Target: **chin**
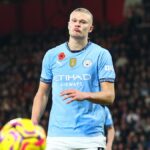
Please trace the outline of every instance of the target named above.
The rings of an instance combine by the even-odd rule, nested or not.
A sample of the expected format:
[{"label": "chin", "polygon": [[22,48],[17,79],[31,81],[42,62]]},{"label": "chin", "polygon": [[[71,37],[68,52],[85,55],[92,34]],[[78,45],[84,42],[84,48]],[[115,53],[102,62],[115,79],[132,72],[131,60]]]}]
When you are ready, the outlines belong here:
[{"label": "chin", "polygon": [[79,39],[83,39],[84,37],[80,35],[74,34],[72,34],[71,37],[74,38]]}]

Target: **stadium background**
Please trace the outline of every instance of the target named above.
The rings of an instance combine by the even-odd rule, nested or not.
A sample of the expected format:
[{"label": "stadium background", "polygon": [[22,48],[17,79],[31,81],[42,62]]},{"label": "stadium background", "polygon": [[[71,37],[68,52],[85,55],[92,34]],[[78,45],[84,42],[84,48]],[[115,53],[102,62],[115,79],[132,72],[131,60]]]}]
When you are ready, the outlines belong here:
[{"label": "stadium background", "polygon": [[[94,31],[90,36],[91,40],[107,48],[113,56],[113,59],[117,76],[116,81],[116,98],[114,104],[110,108],[113,116],[116,133],[113,148],[115,150],[150,150],[150,79],[150,46],[149,42],[150,36],[150,14],[149,10],[150,4],[149,0],[87,0],[17,0],[0,0],[0,128],[9,120],[19,117],[30,117],[33,98],[38,87],[41,65],[41,61],[45,52],[50,48],[68,39],[67,30],[67,25],[69,14],[74,8],[81,7],[87,8],[94,14],[94,23],[95,27]],[[49,99],[49,104],[40,123],[47,131],[47,123],[51,101]]]}]

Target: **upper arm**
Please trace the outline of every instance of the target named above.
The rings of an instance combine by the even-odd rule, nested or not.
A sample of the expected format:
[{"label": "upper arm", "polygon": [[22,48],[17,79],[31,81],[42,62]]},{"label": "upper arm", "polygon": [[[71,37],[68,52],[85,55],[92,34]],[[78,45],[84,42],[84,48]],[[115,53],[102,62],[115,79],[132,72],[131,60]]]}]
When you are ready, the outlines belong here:
[{"label": "upper arm", "polygon": [[114,83],[112,82],[102,82],[100,83],[101,87],[101,90],[104,91],[109,91],[113,93],[115,92],[114,87]]},{"label": "upper arm", "polygon": [[41,74],[40,81],[44,82],[42,83],[45,84],[43,83],[47,84],[51,83],[52,79],[52,56],[49,54],[51,54],[49,50],[45,55],[42,62],[42,69]]},{"label": "upper arm", "polygon": [[112,58],[109,52],[110,51],[105,50],[100,56],[98,60],[98,75],[100,82],[114,82],[116,74],[115,76],[115,73],[113,65]]},{"label": "upper arm", "polygon": [[101,87],[101,91],[108,93],[108,95],[110,98],[110,99],[114,100],[115,96],[115,92],[114,83],[112,82],[102,82],[100,83]]},{"label": "upper arm", "polygon": [[38,90],[37,94],[44,95],[48,96],[50,92],[51,86],[51,84],[48,84],[40,81]]}]

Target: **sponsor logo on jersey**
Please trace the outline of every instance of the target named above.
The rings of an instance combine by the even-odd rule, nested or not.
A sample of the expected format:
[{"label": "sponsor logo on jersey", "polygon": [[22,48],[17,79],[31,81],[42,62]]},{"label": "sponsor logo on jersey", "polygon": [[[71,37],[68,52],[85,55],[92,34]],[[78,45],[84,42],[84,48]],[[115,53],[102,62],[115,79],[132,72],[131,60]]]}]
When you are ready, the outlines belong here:
[{"label": "sponsor logo on jersey", "polygon": [[112,65],[105,65],[104,67],[105,71],[114,71],[114,69]]},{"label": "sponsor logo on jersey", "polygon": [[90,80],[91,79],[91,75],[89,74],[82,74],[80,75],[74,74],[72,75],[58,75],[54,76],[54,81],[81,81]]},{"label": "sponsor logo on jersey", "polygon": [[70,67],[74,67],[75,66],[77,62],[76,58],[71,58],[70,61]]},{"label": "sponsor logo on jersey", "polygon": [[83,74],[79,75],[77,74],[74,74],[70,75],[58,75],[54,76],[53,81],[56,82],[60,82],[59,85],[61,87],[83,87],[84,84],[82,83],[85,81],[91,80],[91,75],[89,74]]},{"label": "sponsor logo on jersey", "polygon": [[88,59],[83,61],[83,66],[86,67],[90,67],[92,65],[92,61]]}]

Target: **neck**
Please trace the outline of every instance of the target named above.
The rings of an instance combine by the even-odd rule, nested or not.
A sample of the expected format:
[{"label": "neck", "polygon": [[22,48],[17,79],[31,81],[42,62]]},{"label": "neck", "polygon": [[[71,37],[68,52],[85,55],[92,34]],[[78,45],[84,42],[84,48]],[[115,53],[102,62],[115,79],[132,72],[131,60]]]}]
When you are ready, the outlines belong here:
[{"label": "neck", "polygon": [[73,51],[77,50],[81,50],[82,49],[87,45],[88,41],[87,39],[82,39],[84,40],[80,39],[69,38],[69,40],[68,44],[69,48]]}]

